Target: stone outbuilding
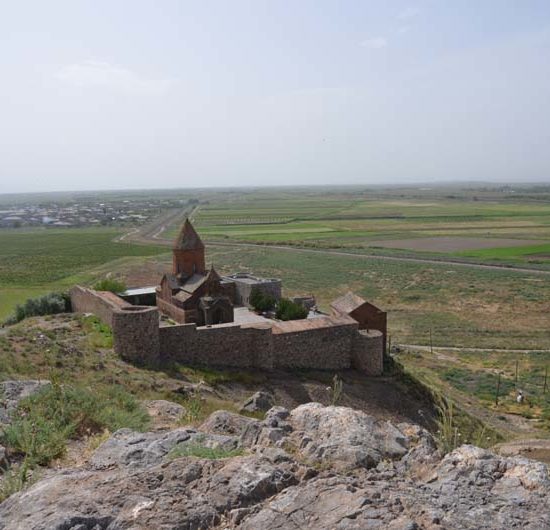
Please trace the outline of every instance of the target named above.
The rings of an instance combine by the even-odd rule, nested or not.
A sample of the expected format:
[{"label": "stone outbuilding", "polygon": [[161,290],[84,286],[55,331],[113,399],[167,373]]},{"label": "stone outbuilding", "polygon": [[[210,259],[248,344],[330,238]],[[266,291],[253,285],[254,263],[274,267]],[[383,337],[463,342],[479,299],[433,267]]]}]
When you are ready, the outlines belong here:
[{"label": "stone outbuilding", "polygon": [[352,292],[348,293],[330,303],[333,314],[344,314],[350,316],[359,323],[359,329],[364,330],[378,330],[383,334],[384,350],[385,354],[387,341],[387,313],[379,308],[360,297]]}]

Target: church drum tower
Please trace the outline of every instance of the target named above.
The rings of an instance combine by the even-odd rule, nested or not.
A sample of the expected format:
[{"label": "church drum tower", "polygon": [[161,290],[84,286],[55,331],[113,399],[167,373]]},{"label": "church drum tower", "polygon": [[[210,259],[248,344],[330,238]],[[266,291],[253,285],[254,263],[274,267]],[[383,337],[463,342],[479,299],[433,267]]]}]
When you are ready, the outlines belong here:
[{"label": "church drum tower", "polygon": [[179,234],[174,243],[173,250],[173,274],[182,278],[186,278],[195,274],[206,275],[205,256],[205,247],[199,236],[187,218],[181,229]]}]

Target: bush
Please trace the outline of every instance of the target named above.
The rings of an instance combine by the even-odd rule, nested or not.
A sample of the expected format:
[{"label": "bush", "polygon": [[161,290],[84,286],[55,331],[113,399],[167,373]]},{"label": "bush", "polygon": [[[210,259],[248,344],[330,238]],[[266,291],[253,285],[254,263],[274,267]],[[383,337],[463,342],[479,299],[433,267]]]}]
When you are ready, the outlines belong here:
[{"label": "bush", "polygon": [[94,315],[87,316],[83,316],[80,320],[86,333],[89,344],[94,348],[113,348],[113,336],[112,329],[107,325],[102,322],[99,318]]},{"label": "bush", "polygon": [[26,301],[23,305],[17,305],[14,314],[5,321],[6,324],[13,324],[19,322],[28,317],[35,316],[39,316],[66,312],[71,310],[69,296],[63,293],[50,293],[41,297],[28,299]]},{"label": "bush", "polygon": [[92,289],[99,291],[108,291],[116,294],[121,293],[127,290],[126,284],[122,281],[114,279],[108,278],[104,278],[106,279],[101,280],[94,285]]},{"label": "bush", "polygon": [[111,387],[103,391],[97,389],[93,391],[86,389],[59,385],[55,383],[41,391],[21,401],[13,416],[12,424],[5,428],[0,440],[9,450],[23,456],[30,467],[47,464],[64,453],[67,440],[108,430],[112,432],[124,426],[135,430],[142,430],[148,425],[149,417],[134,397],[118,387]]},{"label": "bush", "polygon": [[275,298],[272,296],[255,287],[251,290],[249,301],[252,307],[257,311],[262,312],[271,310],[275,308],[277,302]]},{"label": "bush", "polygon": [[20,491],[27,487],[35,481],[36,477],[29,474],[26,463],[23,463],[19,466],[15,466],[8,469],[3,473],[1,482],[0,483],[0,504],[11,495]]},{"label": "bush", "polygon": [[282,298],[279,302],[277,307],[276,316],[279,319],[284,321],[293,320],[305,319],[308,314],[308,310],[301,305],[294,302],[286,298]]}]

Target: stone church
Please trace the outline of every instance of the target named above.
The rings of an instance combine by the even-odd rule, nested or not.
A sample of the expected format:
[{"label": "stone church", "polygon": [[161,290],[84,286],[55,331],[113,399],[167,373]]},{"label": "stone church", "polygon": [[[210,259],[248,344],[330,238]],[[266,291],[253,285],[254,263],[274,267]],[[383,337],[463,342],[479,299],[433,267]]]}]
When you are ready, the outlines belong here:
[{"label": "stone church", "polygon": [[164,274],[156,291],[156,302],[160,311],[179,323],[192,323],[201,326],[234,322],[234,305],[247,305],[252,288],[257,288],[280,300],[281,294],[281,282],[277,279],[258,278],[247,273],[238,273],[231,276],[221,277],[213,267],[207,270],[205,260],[205,247],[196,231],[187,218],[173,246],[173,256],[172,273]]}]

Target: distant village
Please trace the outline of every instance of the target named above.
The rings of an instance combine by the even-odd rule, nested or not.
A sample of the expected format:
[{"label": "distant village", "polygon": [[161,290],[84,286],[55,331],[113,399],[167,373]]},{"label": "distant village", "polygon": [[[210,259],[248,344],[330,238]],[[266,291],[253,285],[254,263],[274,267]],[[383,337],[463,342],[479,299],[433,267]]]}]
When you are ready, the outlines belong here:
[{"label": "distant village", "polygon": [[161,211],[171,208],[178,208],[198,202],[194,199],[152,199],[142,198],[130,200],[113,200],[101,202],[87,198],[81,201],[52,201],[41,203],[33,202],[12,204],[0,204],[0,227],[6,228],[34,227],[39,226],[55,228],[62,228],[96,226],[128,226],[138,226],[158,216]]}]

